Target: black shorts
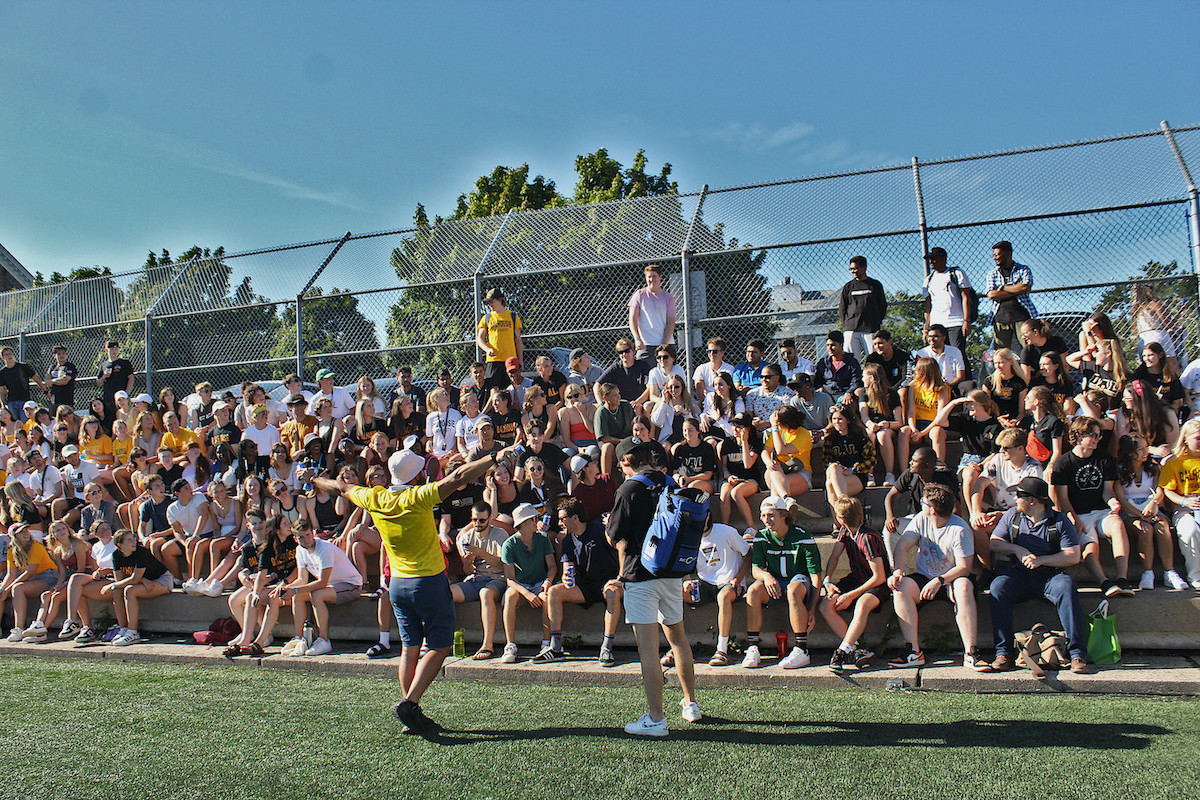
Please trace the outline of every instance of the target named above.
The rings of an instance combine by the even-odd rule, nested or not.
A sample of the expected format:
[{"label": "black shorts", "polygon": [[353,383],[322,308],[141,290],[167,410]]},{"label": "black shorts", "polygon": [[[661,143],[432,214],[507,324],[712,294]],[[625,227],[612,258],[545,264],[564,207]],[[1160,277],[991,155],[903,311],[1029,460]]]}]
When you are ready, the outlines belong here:
[{"label": "black shorts", "polygon": [[[918,597],[918,605],[928,602],[932,602],[938,600],[945,600],[954,605],[955,601],[949,584],[944,584],[938,593],[931,601],[923,601]],[[931,577],[915,572],[907,576],[916,582],[918,587],[918,592],[922,592],[927,584],[937,579],[938,576]],[[973,589],[975,584],[975,578],[973,574],[966,577],[971,581]]]},{"label": "black shorts", "polygon": [[603,604],[605,601],[603,593],[604,587],[603,585],[596,586],[596,585],[584,583],[577,583],[576,585],[584,597],[584,602],[580,604],[582,608],[587,609],[596,604]]},{"label": "black shorts", "polygon": [[77,497],[70,498],[64,498],[67,510],[71,510],[82,507],[84,504],[84,500]]},{"label": "black shorts", "polygon": [[486,362],[485,369],[485,376],[482,387],[483,395],[480,399],[480,407],[486,405],[492,388],[505,388],[511,385],[511,381],[508,376],[505,367],[505,362],[501,361]]},{"label": "black shorts", "polygon": [[[834,583],[839,592],[843,594],[856,589],[863,584],[856,580],[851,576],[847,576]],[[881,603],[870,613],[875,613],[883,606],[884,602],[890,600],[891,593],[886,584],[869,591],[868,594],[873,594]]]}]

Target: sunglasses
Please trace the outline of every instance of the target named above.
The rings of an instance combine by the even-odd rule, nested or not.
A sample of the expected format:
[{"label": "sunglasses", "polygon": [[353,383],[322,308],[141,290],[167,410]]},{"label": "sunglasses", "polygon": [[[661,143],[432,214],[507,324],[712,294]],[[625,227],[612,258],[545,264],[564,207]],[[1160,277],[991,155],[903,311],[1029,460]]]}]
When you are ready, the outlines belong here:
[{"label": "sunglasses", "polygon": [[625,349],[621,349],[616,351],[617,355],[622,355],[627,354],[631,352],[631,349],[627,348]]},{"label": "sunglasses", "polygon": [[669,360],[669,356],[663,355],[658,355],[660,356],[656,356],[656,360],[659,361],[664,361]]},{"label": "sunglasses", "polygon": [[719,353],[725,352],[721,349],[709,349],[707,352],[710,354]]}]

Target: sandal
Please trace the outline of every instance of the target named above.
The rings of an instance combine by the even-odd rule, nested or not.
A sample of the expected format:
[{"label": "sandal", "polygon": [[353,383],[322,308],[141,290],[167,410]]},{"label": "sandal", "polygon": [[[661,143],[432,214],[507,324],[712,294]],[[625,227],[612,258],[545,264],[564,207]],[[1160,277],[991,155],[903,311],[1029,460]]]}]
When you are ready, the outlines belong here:
[{"label": "sandal", "polygon": [[717,651],[708,662],[709,666],[716,667],[728,666],[730,662],[727,654],[723,651]]},{"label": "sandal", "polygon": [[661,658],[660,663],[662,667],[670,668],[675,666],[675,661],[673,652],[669,652]]},{"label": "sandal", "polygon": [[369,648],[366,652],[367,657],[373,659],[380,658],[391,654],[391,647],[383,645],[381,642],[377,642]]},{"label": "sandal", "polygon": [[246,652],[238,644],[230,644],[222,653],[223,657],[227,658],[231,658],[242,655]]},{"label": "sandal", "polygon": [[481,648],[472,657],[473,660],[487,660],[493,658],[494,654],[493,650]]},{"label": "sandal", "polygon": [[261,657],[265,656],[265,652],[262,646],[256,642],[253,642],[249,647],[244,650],[244,654],[253,657]]}]

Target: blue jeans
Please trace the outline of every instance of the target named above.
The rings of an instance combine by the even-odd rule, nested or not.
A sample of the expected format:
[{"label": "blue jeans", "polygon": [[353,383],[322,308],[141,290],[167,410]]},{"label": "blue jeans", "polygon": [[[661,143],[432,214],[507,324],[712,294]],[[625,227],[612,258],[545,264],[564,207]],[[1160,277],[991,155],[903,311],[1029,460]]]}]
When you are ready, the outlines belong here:
[{"label": "blue jeans", "polygon": [[1087,628],[1073,579],[1064,572],[1040,574],[1018,566],[998,576],[993,580],[990,590],[990,607],[997,654],[1011,654],[1014,648],[1013,609],[1017,602],[1041,596],[1055,605],[1068,642],[1068,649],[1071,657],[1085,657]]},{"label": "blue jeans", "polygon": [[15,401],[13,402],[8,402],[6,405],[12,415],[17,422],[24,422],[27,418],[24,409],[24,401]]}]

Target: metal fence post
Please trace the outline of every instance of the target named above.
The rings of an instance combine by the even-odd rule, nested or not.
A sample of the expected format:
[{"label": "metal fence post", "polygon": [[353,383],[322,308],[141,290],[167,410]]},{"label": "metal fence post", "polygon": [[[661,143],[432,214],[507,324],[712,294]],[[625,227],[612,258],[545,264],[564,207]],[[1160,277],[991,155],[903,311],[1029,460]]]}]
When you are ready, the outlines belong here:
[{"label": "metal fence post", "polygon": [[144,353],[145,375],[145,385],[146,393],[153,397],[153,389],[152,376],[153,372],[152,353],[152,315],[149,311],[144,318]]},{"label": "metal fence post", "polygon": [[691,295],[692,289],[690,267],[693,235],[697,224],[701,216],[703,205],[709,189],[708,184],[703,184],[697,205],[684,240],[681,256],[681,278],[683,286],[684,317],[683,321],[685,342],[684,351],[685,372],[689,376],[693,374],[692,363],[692,310]]},{"label": "metal fence post", "polygon": [[301,299],[312,286],[353,234],[348,230],[344,235],[335,245],[302,289],[298,292],[296,302],[296,327],[297,345],[296,349],[297,367],[297,374],[303,380],[303,360],[304,356],[302,320],[301,315]]},{"label": "metal fence post", "polygon": [[296,335],[296,373],[303,381],[304,374],[303,365],[304,357],[302,311],[302,295],[297,294],[295,305]]},{"label": "metal fence post", "polygon": [[1198,304],[1200,301],[1200,194],[1181,151],[1178,146],[1168,122],[1164,119],[1161,123],[1161,128],[1183,175],[1189,192],[1189,241],[1193,275],[1196,276],[1196,291]]},{"label": "metal fence post", "polygon": [[18,361],[25,362],[26,340],[26,334],[25,330],[21,330],[18,334],[18,355],[17,357]]},{"label": "metal fence post", "polygon": [[917,156],[912,156],[912,167],[918,214],[918,221],[921,243],[921,255],[924,271],[927,277],[930,270],[929,263],[923,259],[929,248],[927,225],[920,176],[919,162]]},{"label": "metal fence post", "polygon": [[[473,282],[474,327],[471,332],[477,341],[475,333],[478,329],[481,316],[482,300],[482,277],[484,269],[506,228],[509,221],[515,210],[511,207],[507,212],[489,246],[480,261],[474,273]],[[479,361],[483,360],[483,353],[476,343],[476,354],[475,359]]]}]

